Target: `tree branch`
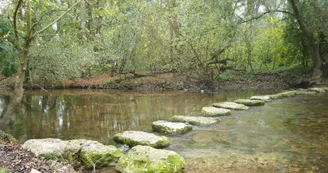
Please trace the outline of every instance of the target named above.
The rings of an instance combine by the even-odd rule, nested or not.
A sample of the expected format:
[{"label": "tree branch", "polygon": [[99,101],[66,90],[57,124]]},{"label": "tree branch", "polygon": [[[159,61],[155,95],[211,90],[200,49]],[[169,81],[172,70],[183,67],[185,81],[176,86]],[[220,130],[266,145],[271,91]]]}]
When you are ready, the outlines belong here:
[{"label": "tree branch", "polygon": [[[18,38],[17,23],[17,14],[19,9],[21,5],[23,0],[19,0],[14,12],[13,20],[14,34],[17,42],[18,42]],[[18,46],[17,44],[16,46]]]},{"label": "tree branch", "polygon": [[32,36],[34,37],[43,32],[51,26],[57,22],[62,18],[71,10],[79,3],[83,0],[79,0],[76,2],[61,15],[56,19],[52,22],[50,23],[46,26],[40,30],[35,32],[36,33]]},{"label": "tree branch", "polygon": [[278,13],[276,12],[287,14],[295,17],[295,14],[292,13],[287,11],[281,10],[269,10],[263,13],[258,16],[252,17],[254,18],[247,19],[243,19],[243,18],[239,16],[239,18],[243,21],[239,22],[239,24],[244,23],[245,23],[255,20],[259,19],[266,15],[270,13]]},{"label": "tree branch", "polygon": [[291,5],[295,15],[295,17],[301,29],[307,38],[311,41],[314,39],[313,36],[308,30],[303,22],[302,17],[301,19],[301,15],[297,6],[296,7],[296,3],[295,0],[288,0]]}]

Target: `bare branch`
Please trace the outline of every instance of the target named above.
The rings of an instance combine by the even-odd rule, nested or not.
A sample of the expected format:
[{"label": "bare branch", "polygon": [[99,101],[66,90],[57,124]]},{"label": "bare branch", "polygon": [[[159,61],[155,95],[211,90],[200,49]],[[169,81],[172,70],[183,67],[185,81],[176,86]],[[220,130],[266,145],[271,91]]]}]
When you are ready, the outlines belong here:
[{"label": "bare branch", "polygon": [[34,37],[43,32],[51,26],[57,22],[61,19],[71,10],[79,3],[83,0],[79,0],[76,2],[61,15],[56,19],[52,22],[50,23],[46,26],[40,30],[36,32],[35,33],[33,36]]},{"label": "bare branch", "polygon": [[266,15],[270,13],[282,13],[290,15],[295,17],[295,14],[292,13],[287,11],[281,10],[269,10],[265,12],[264,12],[258,16],[252,17],[254,18],[246,19],[241,18],[243,17],[237,16],[243,21],[239,22],[239,24],[244,23],[245,23],[255,20],[259,19]]}]

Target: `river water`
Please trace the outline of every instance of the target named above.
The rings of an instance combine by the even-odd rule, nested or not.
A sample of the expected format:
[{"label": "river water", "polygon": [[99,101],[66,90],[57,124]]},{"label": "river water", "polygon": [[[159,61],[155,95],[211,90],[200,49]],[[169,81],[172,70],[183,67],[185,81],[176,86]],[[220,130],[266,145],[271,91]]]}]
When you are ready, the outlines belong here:
[{"label": "river water", "polygon": [[[253,107],[247,111],[233,111],[231,116],[221,117],[221,122],[206,126],[195,126],[191,132],[181,135],[169,136],[170,146],[166,149],[176,151],[186,159],[186,167],[185,172],[266,172],[328,172],[328,93],[313,95],[305,95],[275,100],[260,107]],[[186,115],[199,112],[203,106],[207,106],[214,102],[228,101],[240,98],[247,98],[253,95],[266,94],[272,94],[273,92],[250,91],[246,92],[201,93],[168,92],[154,93],[113,92],[95,91],[80,91],[68,90],[66,91],[53,91],[43,92],[27,91],[24,98],[23,105],[17,115],[13,116],[6,130],[21,142],[34,138],[44,138],[53,137],[67,140],[81,138],[96,140],[105,144],[120,146],[111,139],[114,134],[128,130],[139,130],[151,132],[151,122],[158,120],[166,120],[175,115]],[[0,113],[7,104],[7,97],[0,97]],[[96,172],[115,172],[113,168],[109,168]]]}]

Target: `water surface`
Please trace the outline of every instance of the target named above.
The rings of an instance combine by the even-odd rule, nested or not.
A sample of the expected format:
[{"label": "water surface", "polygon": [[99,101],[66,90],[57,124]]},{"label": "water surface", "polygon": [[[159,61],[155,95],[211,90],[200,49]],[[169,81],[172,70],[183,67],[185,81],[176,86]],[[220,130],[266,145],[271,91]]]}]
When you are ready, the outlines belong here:
[{"label": "water surface", "polygon": [[[176,151],[185,157],[187,164],[185,172],[328,172],[328,94],[319,94],[311,96],[299,96],[275,100],[260,107],[254,107],[247,111],[233,111],[231,116],[222,117],[222,122],[207,126],[195,126],[193,131],[184,135],[170,136],[169,139],[171,144],[167,149]],[[96,91],[70,91],[26,92],[24,99],[24,103],[19,112],[10,122],[6,130],[22,142],[28,139],[52,137],[66,139],[86,138],[118,146],[112,139],[113,134],[127,130],[139,130],[151,132],[151,122],[158,120],[166,120],[177,114],[186,115],[200,111],[203,106],[207,106],[214,102],[246,98],[253,95],[265,93],[259,92],[194,93],[171,92],[153,93],[112,92]],[[6,97],[1,97],[0,104],[0,112],[5,108],[7,101]],[[106,169],[102,172],[114,171],[112,169]]]}]

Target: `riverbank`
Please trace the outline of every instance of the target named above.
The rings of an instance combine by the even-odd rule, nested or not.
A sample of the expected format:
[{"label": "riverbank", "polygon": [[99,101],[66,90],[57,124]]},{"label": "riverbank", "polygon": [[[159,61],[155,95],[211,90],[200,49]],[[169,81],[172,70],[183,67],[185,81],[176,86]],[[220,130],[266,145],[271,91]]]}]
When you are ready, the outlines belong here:
[{"label": "riverbank", "polygon": [[36,157],[32,152],[25,149],[18,143],[15,138],[8,134],[0,130],[0,172],[3,173],[16,172],[20,172],[29,173],[33,169],[42,172],[53,172],[68,173],[72,173],[76,172],[73,167],[67,164],[59,162],[52,160],[46,160],[40,157]]},{"label": "riverbank", "polygon": [[[294,68],[295,69],[282,70],[265,72],[251,73],[247,72],[227,71],[215,77],[215,79],[209,80],[193,79],[182,73],[164,72],[158,72],[142,71],[134,73],[123,74],[119,74],[112,76],[109,74],[103,74],[94,76],[84,79],[65,80],[65,81],[44,85],[41,84],[25,85],[25,88],[30,89],[104,89],[126,91],[126,90],[141,91],[174,91],[181,90],[194,92],[198,92],[202,90],[214,92],[221,91],[230,91],[237,90],[241,91],[246,90],[281,90],[293,88],[299,88],[308,87],[312,84],[308,79],[310,78],[308,69],[304,69]],[[8,90],[13,88],[15,76],[5,78],[0,79],[0,89]]]}]

